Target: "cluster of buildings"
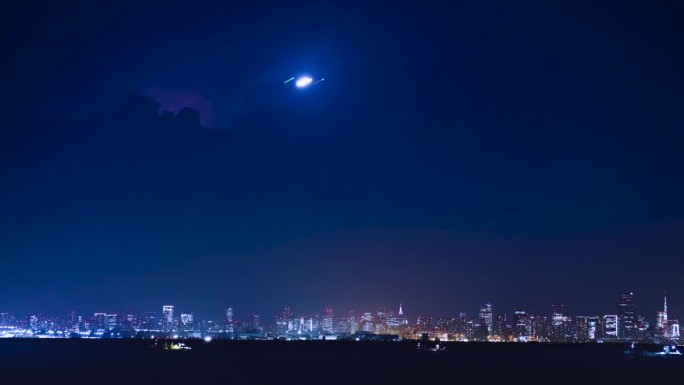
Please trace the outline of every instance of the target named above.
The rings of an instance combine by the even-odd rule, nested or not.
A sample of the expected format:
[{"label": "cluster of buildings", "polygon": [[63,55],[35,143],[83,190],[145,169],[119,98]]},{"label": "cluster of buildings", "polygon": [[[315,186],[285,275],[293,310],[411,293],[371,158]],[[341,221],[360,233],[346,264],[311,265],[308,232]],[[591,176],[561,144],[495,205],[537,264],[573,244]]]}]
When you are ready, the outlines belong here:
[{"label": "cluster of buildings", "polygon": [[666,295],[661,310],[656,313],[656,323],[649,322],[646,316],[638,311],[634,303],[634,292],[619,293],[616,312],[603,315],[569,315],[563,305],[552,305],[549,315],[532,314],[523,309],[515,309],[512,314],[496,313],[492,304],[483,304],[477,313],[470,316],[463,312],[452,318],[417,317],[414,323],[410,323],[401,304],[397,310],[380,308],[373,312],[358,313],[353,310],[339,316],[331,307],[324,308],[322,314],[296,314],[287,306],[276,316],[274,324],[263,325],[259,314],[249,314],[245,320],[236,317],[233,307],[226,308],[224,320],[216,321],[197,319],[192,312],[178,312],[173,305],[163,305],[161,313],[124,311],[113,313],[99,312],[87,317],[74,311],[58,317],[49,317],[39,314],[33,314],[23,317],[8,313],[0,313],[0,337],[69,338],[156,338],[164,337],[179,338],[276,339],[290,340],[313,339],[419,339],[425,336],[447,341],[532,342],[649,342],[678,341],[680,337],[679,322],[668,315]]},{"label": "cluster of buildings", "polygon": [[619,294],[616,313],[601,315],[569,315],[563,305],[552,305],[550,315],[531,314],[524,309],[515,309],[511,318],[505,313],[494,313],[492,304],[487,303],[481,306],[477,315],[468,317],[465,312],[454,318],[442,318],[433,324],[432,318],[419,318],[408,337],[414,338],[423,333],[428,333],[443,340],[468,341],[525,342],[530,341],[553,342],[649,342],[676,341],[680,339],[679,323],[677,319],[668,318],[667,297],[664,297],[663,310],[657,312],[656,323],[652,324],[643,313],[638,312],[634,302],[634,292],[623,292]]}]

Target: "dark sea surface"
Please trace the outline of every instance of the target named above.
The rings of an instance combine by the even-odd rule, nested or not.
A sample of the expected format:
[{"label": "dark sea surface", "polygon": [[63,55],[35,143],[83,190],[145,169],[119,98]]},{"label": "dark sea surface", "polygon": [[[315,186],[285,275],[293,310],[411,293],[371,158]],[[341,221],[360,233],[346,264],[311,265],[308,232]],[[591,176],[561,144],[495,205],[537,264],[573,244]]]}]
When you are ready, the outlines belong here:
[{"label": "dark sea surface", "polygon": [[200,384],[400,384],[459,384],[472,382],[482,384],[643,384],[684,383],[684,357],[627,357],[623,353],[627,346],[619,344],[447,343],[446,350],[439,352],[418,352],[415,342],[294,341],[188,341],[191,351],[166,351],[149,348],[151,341],[138,340],[18,339],[1,339],[0,344],[0,384]]}]

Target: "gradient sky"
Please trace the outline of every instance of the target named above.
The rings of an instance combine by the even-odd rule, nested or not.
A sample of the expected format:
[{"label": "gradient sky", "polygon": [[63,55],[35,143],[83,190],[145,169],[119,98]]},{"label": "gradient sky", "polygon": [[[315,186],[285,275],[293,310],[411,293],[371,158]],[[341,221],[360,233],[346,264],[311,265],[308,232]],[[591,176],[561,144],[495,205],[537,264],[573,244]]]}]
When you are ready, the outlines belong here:
[{"label": "gradient sky", "polygon": [[[480,302],[493,302],[497,313],[520,308],[548,315],[552,303],[563,303],[570,314],[615,314],[618,291],[634,290],[638,307],[653,321],[664,290],[668,290],[671,314],[684,318],[684,132],[684,6],[681,1],[521,1],[463,1],[405,4],[401,2],[199,2],[69,2],[69,7],[15,0],[2,3],[3,105],[0,145],[0,312],[158,310],[165,303],[215,319],[231,304],[239,316],[256,311],[269,319],[285,304],[298,313],[319,312],[328,304],[338,311],[403,305],[409,316],[475,313]],[[198,110],[204,127],[185,137],[164,131],[145,132],[126,102],[131,94],[155,97],[163,110],[176,112],[185,105]],[[281,82],[302,72],[327,79],[307,90],[294,90]]]}]

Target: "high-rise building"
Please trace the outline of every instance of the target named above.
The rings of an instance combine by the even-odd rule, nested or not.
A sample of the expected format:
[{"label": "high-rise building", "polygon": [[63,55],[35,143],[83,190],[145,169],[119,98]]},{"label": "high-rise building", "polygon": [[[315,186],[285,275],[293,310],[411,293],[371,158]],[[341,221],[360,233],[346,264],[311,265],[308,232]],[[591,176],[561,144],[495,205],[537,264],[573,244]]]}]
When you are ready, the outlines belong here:
[{"label": "high-rise building", "polygon": [[594,341],[597,339],[598,335],[599,324],[598,317],[594,316],[589,316],[588,318],[587,316],[588,328],[588,338],[590,341]]},{"label": "high-rise building", "polygon": [[493,328],[493,324],[492,303],[486,303],[481,306],[479,316],[480,320],[480,324],[485,325],[487,331],[487,335],[492,335],[494,331]]},{"label": "high-rise building", "polygon": [[104,318],[105,329],[110,330],[117,328],[117,314],[106,314],[105,313]]},{"label": "high-rise building", "polygon": [[333,315],[333,309],[330,307],[326,307],[324,310],[324,314],[321,320],[321,332],[324,334],[331,334],[334,332]]},{"label": "high-rise building", "polygon": [[335,323],[334,330],[335,333],[346,334],[350,334],[351,332],[351,326],[347,318],[338,318]]},{"label": "high-rise building", "polygon": [[526,340],[530,337],[531,333],[531,323],[529,317],[527,313],[524,309],[516,309],[514,312],[514,331],[515,337],[521,340]]},{"label": "high-rise building", "polygon": [[507,338],[507,319],[506,314],[501,313],[496,315],[495,320],[494,326],[495,334],[503,338]]},{"label": "high-rise building", "polygon": [[235,326],[233,318],[233,309],[232,307],[228,307],[226,311],[226,332],[229,333],[234,333],[235,331]]},{"label": "high-rise building", "polygon": [[0,326],[6,327],[9,326],[14,326],[14,318],[12,314],[8,313],[0,313]]},{"label": "high-rise building", "polygon": [[191,313],[182,313],[181,316],[181,322],[183,326],[187,327],[192,325],[194,321],[194,315]]},{"label": "high-rise building", "polygon": [[668,338],[675,339],[675,340],[680,338],[680,331],[679,324],[678,320],[674,319],[670,319],[669,321],[668,319],[668,333],[667,331]]},{"label": "high-rise building", "polygon": [[404,314],[404,313],[402,305],[400,303],[397,317],[397,321],[399,324],[399,333],[402,334],[404,333],[408,324],[408,320]]},{"label": "high-rise building", "polygon": [[636,336],[636,319],[635,308],[633,301],[634,293],[630,292],[623,292],[619,294],[617,317],[618,317],[618,338],[625,340],[633,340]]},{"label": "high-rise building", "polygon": [[618,319],[618,315],[603,315],[603,338],[607,340],[614,340],[618,338],[619,326]]},{"label": "high-rise building", "polygon": [[549,324],[548,317],[539,315],[530,315],[531,327],[531,336],[535,339],[539,341],[546,340],[549,336]]},{"label": "high-rise building", "polygon": [[350,333],[354,333],[360,330],[360,323],[358,322],[358,318],[356,315],[355,311],[351,310],[350,310],[348,314],[348,321],[350,325]]},{"label": "high-rise building", "polygon": [[260,322],[260,315],[256,314],[250,314],[248,317],[248,323],[247,327],[249,332],[259,332],[261,331]]},{"label": "high-rise building", "polygon": [[162,310],[162,330],[167,331],[168,331],[172,330],[174,322],[174,306],[170,305],[164,305]]},{"label": "high-rise building", "polygon": [[276,334],[282,336],[287,334],[290,330],[291,321],[292,317],[292,312],[289,307],[285,306],[282,313],[276,317]]},{"label": "high-rise building", "polygon": [[550,333],[552,338],[560,338],[564,337],[563,327],[564,307],[563,305],[552,305],[551,324]]},{"label": "high-rise building", "polygon": [[658,311],[657,313],[656,328],[656,332],[659,336],[667,338],[669,337],[668,312],[667,314],[667,296],[665,292],[663,307],[663,311]]},{"label": "high-rise building", "polygon": [[589,317],[585,316],[575,316],[575,328],[576,326],[575,335],[575,340],[578,342],[587,342],[590,340],[589,335]]}]

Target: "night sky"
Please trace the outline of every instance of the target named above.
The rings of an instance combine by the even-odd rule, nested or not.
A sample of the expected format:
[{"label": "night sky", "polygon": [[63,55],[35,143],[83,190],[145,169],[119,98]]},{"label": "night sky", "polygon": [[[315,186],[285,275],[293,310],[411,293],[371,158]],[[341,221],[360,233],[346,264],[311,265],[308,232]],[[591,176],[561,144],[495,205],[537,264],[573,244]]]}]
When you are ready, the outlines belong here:
[{"label": "night sky", "polygon": [[[481,303],[492,302],[497,313],[520,308],[549,315],[552,303],[563,303],[570,314],[615,314],[618,291],[635,291],[637,305],[653,323],[664,290],[668,290],[671,316],[684,318],[684,8],[682,1],[555,1],[331,2],[193,2],[71,2],[5,1],[0,8],[3,76],[0,139],[0,311],[56,313],[74,309],[86,312],[127,309],[160,311],[165,304],[217,319],[230,304],[241,318],[254,311],[268,320],[286,304],[297,313],[319,312],[328,304],[339,314],[350,309],[366,311],[403,304],[408,316],[474,314]],[[326,80],[308,89],[297,89],[283,80],[305,73]]]}]

